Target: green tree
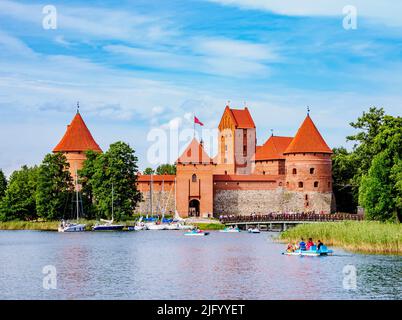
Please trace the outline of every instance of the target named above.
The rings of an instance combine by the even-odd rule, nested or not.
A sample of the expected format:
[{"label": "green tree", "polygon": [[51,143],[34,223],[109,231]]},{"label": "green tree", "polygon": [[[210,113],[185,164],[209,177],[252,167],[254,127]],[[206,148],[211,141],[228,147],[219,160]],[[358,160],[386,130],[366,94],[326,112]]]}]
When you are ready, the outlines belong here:
[{"label": "green tree", "polygon": [[332,161],[333,189],[336,199],[337,211],[344,212],[354,212],[358,204],[358,189],[354,184],[354,177],[357,173],[356,160],[353,153],[348,151],[343,147],[333,149]]},{"label": "green tree", "polygon": [[171,175],[175,175],[176,173],[176,166],[173,164],[161,164],[163,165],[159,165],[156,170],[156,174],[161,175],[166,174]]},{"label": "green tree", "polygon": [[101,153],[91,151],[86,151],[86,159],[83,164],[83,168],[78,171],[79,181],[80,186],[81,184],[81,192],[84,211],[84,218],[91,219],[96,217],[97,210],[95,205],[95,201],[93,193],[93,177],[96,171],[96,162]]},{"label": "green tree", "polygon": [[368,172],[373,158],[378,152],[374,145],[374,141],[380,130],[380,129],[384,122],[385,112],[382,108],[371,107],[368,112],[363,112],[362,116],[358,118],[356,122],[351,122],[350,125],[354,128],[359,130],[357,134],[353,135],[347,137],[347,141],[351,141],[355,142],[354,147],[353,156],[357,170],[353,178],[354,182],[355,194],[359,193],[357,189],[360,184],[361,177]]},{"label": "green tree", "polygon": [[111,219],[112,197],[112,185],[113,187],[114,219],[119,220],[124,219],[132,215],[137,204],[141,199],[141,194],[136,187],[138,169],[137,164],[138,159],[135,155],[135,151],[127,144],[122,142],[117,142],[109,146],[109,150],[103,154],[100,154],[95,161],[95,171],[90,179],[90,183],[92,187],[94,197],[99,211],[106,215],[107,218]]},{"label": "green tree", "polygon": [[20,170],[14,171],[11,176],[7,189],[0,205],[0,220],[31,220],[37,218],[36,207],[36,194],[38,175],[38,167],[28,168],[27,166],[23,166]]},{"label": "green tree", "polygon": [[43,218],[50,220],[64,218],[71,207],[71,199],[74,189],[73,180],[68,170],[69,165],[65,156],[60,153],[46,155],[39,169],[36,203],[38,215]]},{"label": "green tree", "polygon": [[0,170],[0,200],[2,199],[5,194],[7,187],[7,181],[6,177],[1,169]]},{"label": "green tree", "polygon": [[147,167],[143,172],[144,175],[148,175],[155,174],[155,170],[149,167]]},{"label": "green tree", "polygon": [[362,176],[359,194],[359,201],[365,209],[369,219],[386,221],[400,219],[402,214],[401,207],[402,192],[400,179],[402,175],[402,118],[389,116],[388,115],[383,117],[382,125],[378,128],[378,132],[375,138],[373,139],[371,148],[376,154],[373,158],[370,168],[367,173]]}]

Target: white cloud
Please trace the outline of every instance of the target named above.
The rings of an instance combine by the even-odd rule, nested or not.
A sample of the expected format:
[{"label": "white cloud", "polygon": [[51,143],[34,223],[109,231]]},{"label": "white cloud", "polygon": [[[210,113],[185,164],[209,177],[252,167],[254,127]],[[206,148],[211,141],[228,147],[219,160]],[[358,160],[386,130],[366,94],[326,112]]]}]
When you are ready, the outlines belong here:
[{"label": "white cloud", "polygon": [[400,12],[402,12],[402,2],[397,0],[356,0],[352,1],[348,0],[279,0],[206,0],[224,5],[235,6],[245,9],[252,9],[268,11],[278,14],[293,16],[343,16],[342,9],[348,5],[354,5],[357,9],[357,14],[372,19],[377,20],[382,23],[392,26],[402,26],[402,21],[400,18]]}]

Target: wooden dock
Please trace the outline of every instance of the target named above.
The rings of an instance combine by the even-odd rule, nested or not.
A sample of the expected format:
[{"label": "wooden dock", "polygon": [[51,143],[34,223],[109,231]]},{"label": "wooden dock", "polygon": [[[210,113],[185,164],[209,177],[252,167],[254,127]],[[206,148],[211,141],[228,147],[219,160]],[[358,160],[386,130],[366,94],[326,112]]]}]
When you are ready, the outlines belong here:
[{"label": "wooden dock", "polygon": [[299,224],[326,222],[338,222],[348,220],[359,221],[363,220],[363,215],[359,214],[269,214],[265,215],[238,216],[230,215],[222,217],[220,221],[227,226],[237,226],[241,229],[247,230],[248,228],[257,227],[262,231],[284,231]]}]

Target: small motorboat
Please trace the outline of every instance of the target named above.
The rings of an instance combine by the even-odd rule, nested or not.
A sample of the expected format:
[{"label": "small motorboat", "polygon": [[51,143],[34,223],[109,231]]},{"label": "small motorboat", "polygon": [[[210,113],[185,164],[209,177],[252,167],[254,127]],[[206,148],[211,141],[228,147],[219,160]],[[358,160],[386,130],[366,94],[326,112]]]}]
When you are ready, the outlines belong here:
[{"label": "small motorboat", "polygon": [[203,230],[195,229],[184,233],[185,236],[205,236],[209,235],[209,232],[204,232]]},{"label": "small motorboat", "polygon": [[249,228],[248,231],[250,233],[260,233],[260,230],[257,228]]},{"label": "small motorboat", "polygon": [[86,224],[73,223],[70,223],[66,221],[63,220],[59,226],[58,228],[58,232],[81,232],[85,231]]},{"label": "small motorboat", "polygon": [[236,233],[240,232],[240,229],[237,227],[227,227],[221,230],[219,230],[219,232],[230,233]]},{"label": "small motorboat", "polygon": [[300,250],[300,249],[292,251],[288,251],[281,253],[285,255],[305,256],[324,256],[331,255],[333,254],[333,250],[331,250],[327,249],[327,247],[323,245],[318,251],[316,247],[317,246],[313,246],[308,250]]},{"label": "small motorboat", "polygon": [[166,226],[165,224],[151,223],[146,223],[145,225],[148,230],[166,230]]}]

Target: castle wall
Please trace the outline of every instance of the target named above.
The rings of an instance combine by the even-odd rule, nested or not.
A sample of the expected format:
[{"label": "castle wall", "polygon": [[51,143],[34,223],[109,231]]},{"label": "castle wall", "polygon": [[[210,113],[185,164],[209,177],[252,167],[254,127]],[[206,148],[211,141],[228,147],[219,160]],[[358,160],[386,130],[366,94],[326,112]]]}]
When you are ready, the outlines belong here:
[{"label": "castle wall", "polygon": [[[240,189],[231,190],[227,189],[214,189],[214,212],[215,216],[230,214],[238,215],[263,214],[274,212],[301,212],[314,211],[317,213],[331,213],[332,193],[308,192],[306,193],[294,191],[287,191],[281,187],[274,189],[256,189],[252,190]],[[310,204],[308,210],[306,210],[305,203],[305,197],[307,193]]]},{"label": "castle wall", "polygon": [[[165,214],[169,214],[174,215],[174,203],[175,199],[174,190],[170,191],[154,191],[152,198],[152,210],[153,214],[161,214],[163,209],[165,210]],[[151,214],[150,199],[150,191],[142,191],[142,201],[136,206],[135,213],[147,214]]]}]

